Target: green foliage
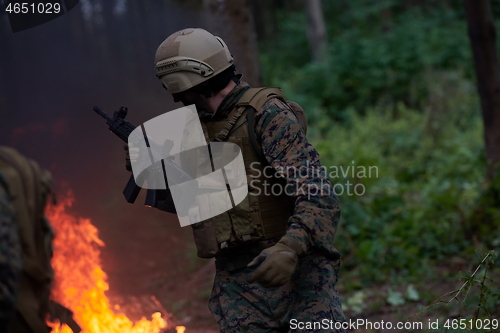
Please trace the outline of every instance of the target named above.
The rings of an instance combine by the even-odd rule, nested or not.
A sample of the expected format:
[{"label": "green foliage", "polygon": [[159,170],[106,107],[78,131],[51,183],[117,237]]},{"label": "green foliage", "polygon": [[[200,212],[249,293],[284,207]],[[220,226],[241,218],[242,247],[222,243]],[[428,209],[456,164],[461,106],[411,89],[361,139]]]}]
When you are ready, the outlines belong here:
[{"label": "green foliage", "polygon": [[[332,184],[356,184],[365,190],[363,195],[348,195],[345,191],[340,197],[342,208],[342,235],[352,238],[338,237],[337,244],[344,256],[354,251],[355,256],[346,266],[358,269],[362,278],[367,281],[385,279],[388,274],[399,278],[410,275],[417,275],[429,260],[439,260],[466,249],[469,243],[464,227],[470,216],[480,195],[485,166],[480,117],[457,112],[437,117],[430,111],[424,114],[399,104],[395,112],[377,108],[369,109],[364,116],[351,111],[343,124],[328,121],[328,133],[312,141],[322,157],[322,162],[330,171],[337,167],[355,167],[356,173],[349,172],[346,176],[330,173]],[[468,119],[466,127],[461,125],[464,118]],[[341,187],[336,186],[336,191],[339,195]]]},{"label": "green foliage", "polygon": [[[277,17],[279,30],[271,45],[262,45],[261,60],[265,85],[282,87],[286,95],[303,106],[307,114],[309,126],[308,136],[319,151],[337,192],[341,191],[342,218],[337,245],[346,259],[344,273],[360,279],[350,279],[353,289],[373,281],[384,281],[388,276],[400,282],[426,274],[429,263],[472,250],[472,241],[481,241],[490,246],[499,246],[500,209],[495,208],[500,200],[500,176],[488,187],[485,183],[486,165],[479,102],[474,82],[475,78],[464,12],[461,4],[424,1],[415,3],[387,0],[342,0],[323,2],[330,46],[323,63],[310,62],[305,13],[281,11]],[[493,5],[494,14],[500,14],[500,6]],[[353,195],[354,189],[365,192],[361,195]],[[341,175],[349,166],[351,171]]]},{"label": "green foliage", "polygon": [[347,298],[346,302],[344,302],[343,307],[344,311],[349,310],[356,314],[362,313],[365,309],[367,304],[366,300],[367,294],[361,290],[359,290]]},{"label": "green foliage", "polygon": [[420,296],[412,284],[410,284],[407,286],[406,293],[406,298],[412,301],[418,301],[420,300]]},{"label": "green foliage", "polygon": [[403,297],[401,293],[393,291],[394,290],[390,289],[388,291],[387,299],[386,299],[388,303],[392,306],[397,306],[402,305],[405,303],[405,299]]},{"label": "green foliage", "polygon": [[[279,18],[280,31],[273,45],[263,45],[262,62],[265,84],[273,86],[285,86],[290,95],[299,95],[306,107],[323,107],[327,115],[338,120],[344,120],[348,109],[354,107],[358,112],[377,104],[392,105],[402,101],[408,107],[420,108],[428,98],[430,91],[425,72],[435,69],[459,72],[464,78],[473,79],[474,75],[465,19],[460,10],[437,5],[432,7],[416,6],[404,11],[395,1],[337,1],[325,2],[325,17],[327,21],[329,37],[329,47],[326,63],[311,63],[306,35],[305,18],[303,13],[282,13]],[[381,12],[385,8],[391,11],[390,26],[385,30]]]}]

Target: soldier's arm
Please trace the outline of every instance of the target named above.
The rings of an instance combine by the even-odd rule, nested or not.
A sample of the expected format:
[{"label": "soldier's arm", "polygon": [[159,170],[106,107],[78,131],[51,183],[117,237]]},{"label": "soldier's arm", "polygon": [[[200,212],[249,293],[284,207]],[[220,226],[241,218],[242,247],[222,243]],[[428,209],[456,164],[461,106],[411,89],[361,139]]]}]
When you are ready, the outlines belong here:
[{"label": "soldier's arm", "polygon": [[288,222],[287,235],[295,240],[307,251],[313,247],[332,259],[338,259],[338,253],[333,246],[336,231],[340,215],[339,201],[333,191],[327,174],[321,165],[318,153],[308,141],[301,126],[292,112],[284,103],[277,99],[272,99],[266,103],[256,116],[256,131],[257,137],[261,137],[262,148],[264,155],[271,166],[286,179],[286,189],[288,193],[296,198],[294,212]]},{"label": "soldier's arm", "polygon": [[8,195],[0,181],[0,327],[6,327],[8,320],[14,311],[17,290],[20,278],[22,263],[22,252],[13,210],[10,204]]}]

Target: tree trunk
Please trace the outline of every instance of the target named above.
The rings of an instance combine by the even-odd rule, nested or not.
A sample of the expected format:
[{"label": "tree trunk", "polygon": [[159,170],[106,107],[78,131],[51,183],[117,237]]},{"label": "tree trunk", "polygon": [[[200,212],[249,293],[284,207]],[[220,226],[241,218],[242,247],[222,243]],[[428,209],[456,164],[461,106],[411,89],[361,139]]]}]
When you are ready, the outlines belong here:
[{"label": "tree trunk", "polygon": [[313,61],[318,62],[323,62],[325,59],[325,54],[327,47],[327,36],[325,24],[321,4],[321,0],[304,0],[304,3],[306,10],[308,18],[308,24],[307,33],[312,56]]},{"label": "tree trunk", "polygon": [[263,41],[267,43],[272,43],[277,33],[278,29],[277,6],[278,8],[277,0],[252,0],[251,3],[252,10],[252,14],[255,20],[255,30],[257,34],[257,38],[259,41]]},{"label": "tree trunk", "polygon": [[487,160],[488,158],[488,174],[491,179],[495,171],[499,170],[500,160],[500,69],[496,52],[496,33],[491,8],[488,0],[464,0],[465,11],[468,24],[468,31],[474,58],[474,62],[477,76],[478,89],[481,100],[482,112],[484,124],[484,132]]},{"label": "tree trunk", "polygon": [[252,12],[248,1],[244,0],[203,0],[207,29],[213,34],[222,38],[226,43],[234,58],[234,62],[237,72],[244,74],[244,80],[252,86],[257,87],[261,86],[261,77],[258,48]]},{"label": "tree trunk", "polygon": [[389,32],[392,28],[392,7],[390,2],[386,2],[384,7],[381,10],[382,30],[385,32]]}]

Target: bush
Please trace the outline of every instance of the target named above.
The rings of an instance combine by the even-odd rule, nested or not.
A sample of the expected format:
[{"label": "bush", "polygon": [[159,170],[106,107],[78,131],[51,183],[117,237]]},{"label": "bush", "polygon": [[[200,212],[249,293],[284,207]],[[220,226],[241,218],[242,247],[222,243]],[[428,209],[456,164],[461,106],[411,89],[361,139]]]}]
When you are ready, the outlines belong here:
[{"label": "bush", "polygon": [[[351,111],[343,124],[329,122],[329,133],[312,141],[322,157],[322,163],[327,167],[355,167],[354,178],[351,170],[346,176],[330,174],[333,184],[357,184],[359,189],[365,187],[365,193],[359,196],[343,193],[340,197],[342,208],[342,229],[336,242],[344,256],[355,250],[355,257],[349,262],[347,271],[356,267],[364,280],[379,280],[389,275],[403,277],[420,273],[429,260],[439,260],[466,249],[469,245],[465,227],[481,193],[481,187],[486,168],[482,138],[482,124],[479,116],[472,117],[464,129],[460,124],[464,115],[459,113],[434,121],[435,131],[429,124],[432,114],[409,109],[400,103],[396,112],[372,108],[363,116]],[[371,178],[367,171],[363,174],[362,169],[371,170]],[[347,238],[353,239],[351,245]],[[340,185],[335,191],[340,192]]]},{"label": "bush", "polygon": [[[336,244],[346,259],[347,274],[360,277],[363,283],[385,280],[389,275],[396,279],[414,279],[427,272],[428,263],[472,251],[472,235],[492,246],[499,245],[500,210],[492,209],[498,201],[500,178],[489,188],[485,183],[486,167],[481,117],[470,48],[462,5],[452,3],[448,6],[434,2],[424,2],[409,9],[395,1],[341,0],[324,2],[330,46],[324,63],[310,63],[306,34],[306,22],[304,13],[282,11],[278,17],[279,32],[271,45],[262,45],[261,61],[265,86],[282,86],[286,96],[304,106],[309,124],[308,136],[320,153],[324,166],[342,168],[338,174],[330,173],[332,183],[341,185],[337,190],[350,188],[352,194],[356,185],[358,190],[365,188],[363,195],[341,194],[342,220]],[[383,8],[390,8],[393,17],[388,28],[380,15]],[[500,15],[500,5],[494,5],[493,11]],[[481,224],[485,219],[489,221],[486,227]],[[342,175],[348,166],[350,171]],[[357,172],[365,168],[365,174]]]}]

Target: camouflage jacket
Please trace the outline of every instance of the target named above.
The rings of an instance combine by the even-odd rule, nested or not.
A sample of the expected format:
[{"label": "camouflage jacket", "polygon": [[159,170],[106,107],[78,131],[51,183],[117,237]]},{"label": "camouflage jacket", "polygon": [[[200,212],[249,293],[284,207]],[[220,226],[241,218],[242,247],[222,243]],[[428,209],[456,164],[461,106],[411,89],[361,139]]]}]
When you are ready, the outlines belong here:
[{"label": "camouflage jacket", "polygon": [[2,175],[0,173],[0,327],[6,327],[8,319],[14,311],[16,297],[16,293],[19,284],[22,265],[22,255],[20,242],[16,223],[12,206],[11,207],[9,196],[3,183]]},{"label": "camouflage jacket", "polygon": [[[333,244],[340,215],[339,199],[334,193],[326,172],[320,162],[320,156],[313,146],[308,142],[305,133],[297,119],[287,105],[278,99],[270,99],[255,115],[255,130],[257,137],[261,139],[262,151],[267,161],[279,176],[286,178],[286,190],[288,194],[296,197],[294,213],[289,219],[286,235],[292,238],[302,245],[306,252],[320,252],[330,259],[339,261],[340,257],[339,253]],[[250,88],[247,83],[240,81],[226,97],[213,115],[203,110],[199,112],[200,118],[209,117],[219,117],[229,114],[246,90]]]}]

